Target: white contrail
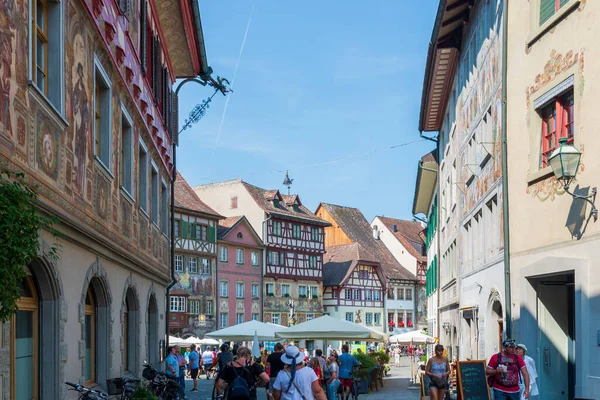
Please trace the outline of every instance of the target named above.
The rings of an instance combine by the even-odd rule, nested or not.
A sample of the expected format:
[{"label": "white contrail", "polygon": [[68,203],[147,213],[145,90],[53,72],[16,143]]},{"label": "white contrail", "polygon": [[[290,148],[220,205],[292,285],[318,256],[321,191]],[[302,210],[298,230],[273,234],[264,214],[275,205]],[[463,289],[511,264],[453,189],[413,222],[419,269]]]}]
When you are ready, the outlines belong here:
[{"label": "white contrail", "polygon": [[[253,13],[256,5],[253,5],[246,28],[245,32],[239,53],[234,72],[230,88],[233,89],[234,85],[235,85],[236,77],[239,65],[243,52],[245,45],[246,40],[251,22]],[[219,127],[217,136],[216,140],[216,144],[218,145],[220,138],[228,106],[229,101],[233,93],[230,93],[227,97]]]}]

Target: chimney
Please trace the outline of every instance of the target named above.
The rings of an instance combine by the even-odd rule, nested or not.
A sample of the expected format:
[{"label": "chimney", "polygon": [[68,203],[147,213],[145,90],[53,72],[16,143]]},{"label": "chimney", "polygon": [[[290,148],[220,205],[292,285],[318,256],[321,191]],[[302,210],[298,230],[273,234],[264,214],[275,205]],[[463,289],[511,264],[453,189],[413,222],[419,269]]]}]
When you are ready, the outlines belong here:
[{"label": "chimney", "polygon": [[393,232],[398,232],[398,229],[396,224],[395,224],[391,227],[393,228]]},{"label": "chimney", "polygon": [[379,240],[379,235],[380,237],[378,229],[376,225],[374,225],[373,228],[373,237],[375,240]]}]

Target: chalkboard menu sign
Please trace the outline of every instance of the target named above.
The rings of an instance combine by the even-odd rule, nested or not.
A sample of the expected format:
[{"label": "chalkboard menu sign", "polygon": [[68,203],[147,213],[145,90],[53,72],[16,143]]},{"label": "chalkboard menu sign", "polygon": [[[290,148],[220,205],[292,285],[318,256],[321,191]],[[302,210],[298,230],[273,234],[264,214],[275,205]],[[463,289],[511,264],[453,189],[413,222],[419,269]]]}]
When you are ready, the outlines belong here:
[{"label": "chalkboard menu sign", "polygon": [[430,395],[430,391],[429,386],[430,382],[430,378],[429,376],[425,374],[421,374],[420,376],[421,390],[421,400],[426,400]]},{"label": "chalkboard menu sign", "polygon": [[465,400],[491,400],[489,389],[487,384],[486,367],[486,360],[474,360],[472,361],[460,361],[457,363],[458,381],[458,388],[461,398]]}]

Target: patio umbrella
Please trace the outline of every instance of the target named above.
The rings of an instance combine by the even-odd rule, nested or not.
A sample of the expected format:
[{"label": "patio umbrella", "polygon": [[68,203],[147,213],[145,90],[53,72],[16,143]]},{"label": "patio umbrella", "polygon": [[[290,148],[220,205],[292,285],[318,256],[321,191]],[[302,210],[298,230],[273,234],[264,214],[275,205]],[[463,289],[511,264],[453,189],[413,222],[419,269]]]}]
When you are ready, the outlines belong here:
[{"label": "patio umbrella", "polygon": [[252,356],[255,357],[261,357],[259,342],[258,338],[257,331],[255,331],[252,348]]},{"label": "patio umbrella", "polygon": [[206,334],[204,338],[220,339],[227,342],[232,341],[249,341],[254,340],[256,334],[258,341],[271,341],[276,339],[275,332],[288,329],[282,326],[258,321],[249,321],[244,323],[211,332]]},{"label": "patio umbrella", "polygon": [[200,340],[199,340],[198,344],[203,345],[211,345],[215,346],[220,344],[221,342],[217,340],[209,338],[204,338]]},{"label": "patio umbrella", "polygon": [[189,343],[186,342],[185,339],[180,338],[172,336],[169,336],[169,345],[171,346],[176,345],[183,346],[187,346]]},{"label": "patio umbrella", "polygon": [[415,330],[410,332],[392,336],[389,339],[390,343],[398,344],[403,345],[426,344],[432,344],[436,343],[436,338],[429,336],[424,333],[420,331]]},{"label": "patio umbrella", "polygon": [[281,331],[277,331],[276,336],[280,338],[292,339],[337,340],[357,340],[380,341],[385,340],[386,336],[359,324],[327,316],[324,316],[299,324]]}]

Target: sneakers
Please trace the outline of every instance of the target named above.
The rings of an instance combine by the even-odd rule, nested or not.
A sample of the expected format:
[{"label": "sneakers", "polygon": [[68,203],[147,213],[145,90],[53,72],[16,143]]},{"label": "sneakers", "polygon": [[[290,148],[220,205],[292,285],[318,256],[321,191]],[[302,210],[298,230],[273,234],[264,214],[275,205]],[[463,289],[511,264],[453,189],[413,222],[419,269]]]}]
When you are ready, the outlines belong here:
[{"label": "sneakers", "polygon": [[198,389],[197,388],[193,388],[192,390],[191,388],[191,392],[198,392]]}]

